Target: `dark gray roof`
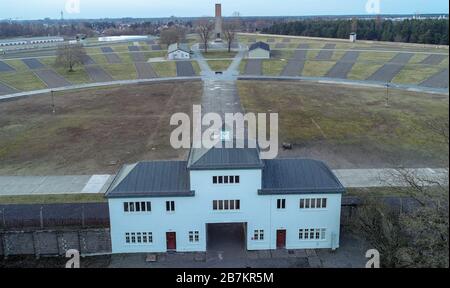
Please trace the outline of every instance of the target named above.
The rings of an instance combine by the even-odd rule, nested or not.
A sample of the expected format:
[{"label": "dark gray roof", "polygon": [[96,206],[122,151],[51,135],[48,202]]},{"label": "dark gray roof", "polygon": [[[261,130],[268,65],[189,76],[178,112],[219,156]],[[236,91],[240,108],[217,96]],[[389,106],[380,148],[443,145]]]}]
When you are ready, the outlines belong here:
[{"label": "dark gray roof", "polygon": [[194,192],[190,190],[189,178],[189,174],[186,161],[156,161],[152,162],[141,162],[136,164],[124,166],[118,174],[110,187],[106,193],[106,198],[137,197],[183,197],[194,196]]},{"label": "dark gray roof", "polygon": [[262,181],[262,188],[259,192],[260,195],[295,194],[324,193],[344,193],[345,189],[340,182],[327,165],[320,161],[305,159],[277,159],[273,160],[265,160]]},{"label": "dark gray roof", "polygon": [[210,149],[191,149],[189,157],[188,168],[192,170],[205,170],[250,169],[260,169],[264,166],[259,156],[259,150],[256,148],[212,148]]},{"label": "dark gray roof", "polygon": [[254,43],[250,46],[249,51],[250,51],[260,48],[267,51],[270,51],[270,45],[264,42],[260,42],[262,41]]}]

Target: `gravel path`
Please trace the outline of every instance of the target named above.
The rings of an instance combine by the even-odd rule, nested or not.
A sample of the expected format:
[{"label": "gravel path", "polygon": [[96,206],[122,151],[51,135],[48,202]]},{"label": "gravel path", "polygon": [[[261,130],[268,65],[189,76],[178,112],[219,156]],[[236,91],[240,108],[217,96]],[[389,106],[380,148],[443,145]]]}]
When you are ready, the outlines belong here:
[{"label": "gravel path", "polygon": [[329,60],[331,59],[334,52],[333,49],[335,49],[336,45],[337,44],[326,44],[318,54],[316,58],[316,60]]},{"label": "gravel path", "polygon": [[133,62],[147,62],[148,59],[146,57],[144,53],[138,52],[130,52],[130,54],[133,60]]},{"label": "gravel path", "polygon": [[109,64],[117,64],[122,63],[122,61],[119,56],[115,53],[111,47],[101,47],[101,49]]},{"label": "gravel path", "polygon": [[97,64],[95,62],[89,55],[85,55],[84,59],[83,60],[83,64],[86,65],[93,65]]},{"label": "gravel path", "polygon": [[22,59],[22,62],[26,65],[27,65],[29,69],[40,69],[45,67],[39,60],[34,58],[29,58],[31,59]]},{"label": "gravel path", "polygon": [[157,78],[158,76],[154,70],[150,63],[149,63],[137,62],[139,63],[135,63],[135,66],[138,74],[138,78],[141,79],[146,79]]},{"label": "gravel path", "polygon": [[351,70],[356,61],[359,56],[359,52],[353,51],[348,51],[328,72],[325,77],[346,79],[348,74]]},{"label": "gravel path", "polygon": [[246,66],[245,70],[245,74],[248,75],[253,75],[258,76],[262,75],[262,60],[258,59],[249,59]]},{"label": "gravel path", "polygon": [[93,82],[107,82],[112,81],[114,80],[112,76],[110,75],[104,70],[99,66],[86,66],[85,69],[92,83]]},{"label": "gravel path", "polygon": [[437,88],[449,88],[449,69],[447,68],[432,76],[420,84],[421,86]]},{"label": "gravel path", "polygon": [[430,55],[421,62],[421,64],[432,65],[437,65],[441,63],[447,56],[443,55]]},{"label": "gravel path", "polygon": [[15,71],[15,69],[9,65],[2,61],[0,61],[0,72],[11,72]]},{"label": "gravel path", "polygon": [[68,86],[72,84],[54,71],[49,69],[44,69],[46,70],[38,70],[34,71],[39,78],[46,84],[48,88],[54,88]]},{"label": "gravel path", "polygon": [[161,45],[157,44],[154,45],[153,46],[152,44],[151,49],[155,51],[159,51],[162,50],[162,49]]},{"label": "gravel path", "polygon": [[128,46],[128,50],[131,52],[136,52],[140,51],[140,47],[138,46],[134,46],[134,45],[132,46]]},{"label": "gravel path", "polygon": [[303,50],[297,50],[294,52],[293,59],[300,60],[306,59],[307,53],[308,51],[306,50],[310,47],[309,46],[308,44],[300,44],[298,47],[298,49],[305,49]]},{"label": "gravel path", "polygon": [[404,64],[403,65],[408,63],[410,59],[415,55],[411,53],[399,53],[393,57],[390,61],[390,63],[400,64]]},{"label": "gravel path", "polygon": [[177,76],[184,76],[186,77],[195,76],[195,72],[191,62],[189,61],[177,61],[176,64],[177,72]]}]

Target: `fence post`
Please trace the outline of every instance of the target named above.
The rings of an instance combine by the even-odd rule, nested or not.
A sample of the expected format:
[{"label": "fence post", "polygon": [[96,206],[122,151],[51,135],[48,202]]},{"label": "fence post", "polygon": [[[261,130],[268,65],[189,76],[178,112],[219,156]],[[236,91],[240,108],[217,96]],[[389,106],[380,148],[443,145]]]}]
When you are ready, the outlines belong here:
[{"label": "fence post", "polygon": [[43,206],[41,206],[40,209],[40,226],[42,230],[44,228],[43,213]]},{"label": "fence post", "polygon": [[6,208],[2,208],[1,214],[2,212],[2,218],[3,228],[6,230],[7,227],[6,226],[5,209]]}]

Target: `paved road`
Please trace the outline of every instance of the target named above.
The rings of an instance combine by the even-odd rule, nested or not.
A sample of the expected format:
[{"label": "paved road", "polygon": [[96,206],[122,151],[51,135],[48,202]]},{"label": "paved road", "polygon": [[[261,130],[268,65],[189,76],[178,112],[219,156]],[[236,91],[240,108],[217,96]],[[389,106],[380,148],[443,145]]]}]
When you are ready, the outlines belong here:
[{"label": "paved road", "polygon": [[27,59],[22,59],[22,62],[30,69],[40,69],[45,67],[38,59],[34,58],[31,58]]},{"label": "paved road", "polygon": [[[114,175],[82,175],[78,176],[0,176],[0,196],[15,195],[34,195],[57,194],[79,194],[104,193],[113,180]],[[404,187],[409,186],[403,181],[397,178],[397,172],[393,169],[339,169],[333,171],[345,188],[360,188],[387,187],[391,186]],[[216,112],[221,114],[225,113],[242,111],[234,84],[233,82],[222,82],[212,81],[205,84],[206,91],[204,92],[202,105],[203,113]],[[408,169],[408,172],[422,179],[427,179],[439,182],[443,184],[448,184],[448,173],[446,169],[436,169],[424,168],[422,169]]]},{"label": "paved road", "polygon": [[0,61],[0,72],[11,72],[15,71],[15,69],[9,65],[2,61]]},{"label": "paved road", "polygon": [[356,61],[359,56],[359,52],[355,51],[349,51],[344,54],[344,55],[328,72],[325,77],[335,78],[339,78],[346,79],[348,74],[351,70]]},{"label": "paved road", "polygon": [[316,60],[329,60],[331,59],[334,52],[333,50],[335,49],[336,45],[337,44],[325,44],[325,45],[320,51],[316,57]]},{"label": "paved road", "polygon": [[297,50],[294,52],[293,59],[299,60],[303,60],[307,58],[307,54],[309,46],[308,44],[300,44],[297,48],[302,50]]},{"label": "paved road", "polygon": [[109,64],[115,64],[122,63],[122,61],[120,57],[115,53],[111,47],[101,47],[101,49]]},{"label": "paved road", "polygon": [[138,62],[134,64],[136,65],[135,66],[138,74],[138,78],[141,79],[146,79],[157,78],[158,76],[152,67],[153,66],[149,63]]},{"label": "paved road", "polygon": [[192,61],[176,61],[177,75],[177,76],[188,77],[195,76],[196,74],[191,62]]},{"label": "paved road", "polygon": [[262,75],[262,60],[258,59],[249,59],[246,66],[245,70],[245,74],[248,75],[255,75],[257,76]]},{"label": "paved road", "polygon": [[430,55],[421,62],[421,64],[432,65],[437,65],[441,63],[447,56],[443,55]]},{"label": "paved road", "polygon": [[105,82],[114,81],[113,77],[104,70],[99,66],[94,66],[90,65],[92,66],[86,66],[85,69],[89,77],[92,82]]},{"label": "paved road", "polygon": [[304,60],[290,59],[287,64],[284,68],[280,75],[283,76],[297,76],[301,75],[302,72],[304,67],[305,62]]},{"label": "paved road", "polygon": [[48,88],[54,88],[67,86],[71,85],[71,83],[65,79],[65,78],[58,74],[54,71],[50,69],[46,69],[44,70],[36,70],[34,71],[39,78],[46,84]]},{"label": "paved road", "polygon": [[425,87],[442,88],[449,88],[449,70],[450,69],[446,68],[431,77],[420,84],[420,85]]}]

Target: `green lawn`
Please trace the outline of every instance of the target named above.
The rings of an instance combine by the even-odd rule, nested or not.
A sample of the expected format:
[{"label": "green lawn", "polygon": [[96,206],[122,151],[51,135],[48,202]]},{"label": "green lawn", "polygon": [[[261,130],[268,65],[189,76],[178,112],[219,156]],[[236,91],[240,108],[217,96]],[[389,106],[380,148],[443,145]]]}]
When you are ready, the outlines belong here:
[{"label": "green lawn", "polygon": [[0,73],[0,81],[1,81],[19,90],[26,91],[38,90],[48,88],[33,72],[29,71],[28,72],[6,73]]},{"label": "green lawn", "polygon": [[160,76],[158,77],[176,77],[177,75],[175,62],[171,61],[166,61],[168,62],[155,62],[151,64],[156,73]]},{"label": "green lawn", "polygon": [[228,58],[233,58],[235,57],[237,53],[236,52],[232,52],[228,53],[227,51],[209,51],[206,53],[202,53],[205,58],[210,59]]},{"label": "green lawn", "polygon": [[29,71],[29,68],[20,60],[15,59],[13,60],[1,60],[3,61],[7,64],[13,67],[16,71],[21,72]]},{"label": "green lawn", "polygon": [[55,63],[56,57],[47,57],[45,58],[41,58],[39,59],[43,64],[48,66],[53,69],[71,83],[76,84],[88,83],[90,82],[89,77],[84,68],[85,67],[81,65],[77,65],[74,67],[74,71],[70,72],[69,72],[67,68],[57,66]]},{"label": "green lawn", "polygon": [[196,75],[200,75],[201,71],[201,69],[197,61],[191,61],[193,67],[196,74]]},{"label": "green lawn", "polygon": [[21,204],[59,204],[82,203],[100,203],[107,202],[103,194],[61,194],[57,195],[51,194],[53,195],[34,195],[12,196],[0,196],[0,204],[4,205]]},{"label": "green lawn", "polygon": [[322,77],[337,63],[333,61],[309,61],[309,60],[305,62],[304,68],[302,74],[302,76],[311,77]]},{"label": "green lawn", "polygon": [[431,65],[406,65],[400,72],[396,77],[391,81],[395,83],[406,84],[418,84],[422,82],[442,70],[441,68]]},{"label": "green lawn", "polygon": [[130,63],[124,63],[120,64],[113,64],[101,65],[104,70],[109,74],[116,80],[128,80],[137,79],[137,72],[135,67],[134,64]]},{"label": "green lawn", "polygon": [[208,63],[208,64],[212,71],[226,71],[232,62],[231,60],[210,60],[206,62]]},{"label": "green lawn", "polygon": [[349,78],[347,79],[358,80],[365,80],[378,70],[380,68],[384,65],[380,64],[372,64],[356,62],[353,66],[347,77]]},{"label": "green lawn", "polygon": [[264,60],[263,63],[263,75],[274,76],[279,76],[283,70],[287,63],[287,61],[275,60]]},{"label": "green lawn", "polygon": [[301,147],[309,145],[314,148],[317,143],[333,148],[329,155],[341,149],[345,149],[348,157],[355,157],[360,153],[360,157],[383,158],[387,162],[416,160],[425,163],[439,163],[448,157],[448,146],[436,140],[436,134],[428,128],[426,122],[433,121],[445,124],[449,115],[449,100],[447,96],[437,96],[421,93],[397,90],[390,90],[389,107],[386,107],[386,96],[385,89],[378,88],[353,87],[342,85],[330,85],[301,82],[251,81],[239,81],[238,85],[240,98],[246,112],[263,113],[269,110],[279,113],[279,142],[295,143]]},{"label": "green lawn", "polygon": [[245,59],[243,60],[242,60],[240,64],[239,69],[241,75],[245,74],[245,69],[248,62],[249,61]]},{"label": "green lawn", "polygon": [[369,51],[371,52],[361,52],[358,61],[363,62],[374,62],[377,64],[383,64],[391,60],[397,53],[389,52],[375,52]]}]

